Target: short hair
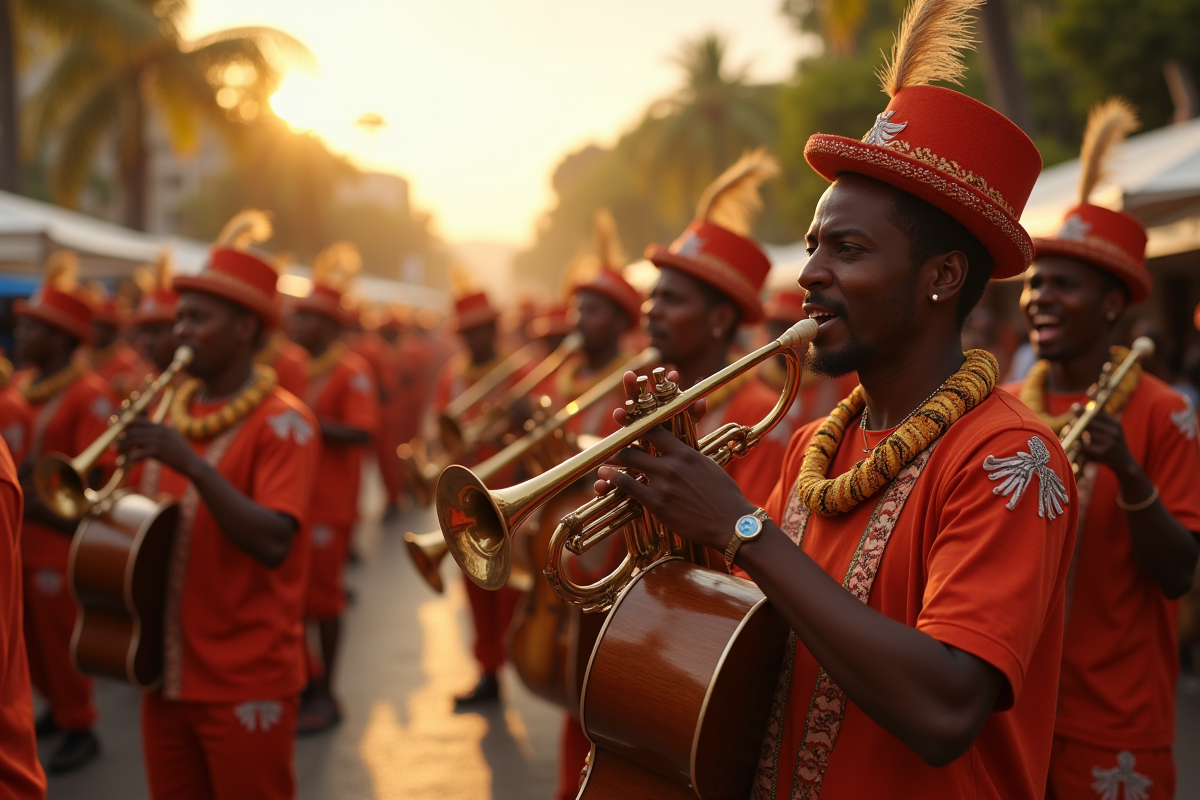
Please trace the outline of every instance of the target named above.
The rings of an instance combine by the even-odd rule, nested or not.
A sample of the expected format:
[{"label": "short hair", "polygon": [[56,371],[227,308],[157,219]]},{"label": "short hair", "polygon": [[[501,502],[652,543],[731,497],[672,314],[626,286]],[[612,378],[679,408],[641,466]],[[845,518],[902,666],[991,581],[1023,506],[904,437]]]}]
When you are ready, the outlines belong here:
[{"label": "short hair", "polygon": [[959,251],[967,257],[968,269],[961,290],[956,311],[956,321],[960,328],[982,297],[996,265],[994,259],[987,249],[963,224],[932,204],[907,192],[895,189],[891,220],[907,237],[909,244],[909,257],[915,267],[936,255]]},{"label": "short hair", "polygon": [[735,312],[734,323],[726,333],[726,343],[732,343],[742,322],[743,314],[741,308],[733,299],[716,287],[698,278],[693,278],[705,299],[708,308],[711,309],[719,305],[726,304],[731,306]]}]

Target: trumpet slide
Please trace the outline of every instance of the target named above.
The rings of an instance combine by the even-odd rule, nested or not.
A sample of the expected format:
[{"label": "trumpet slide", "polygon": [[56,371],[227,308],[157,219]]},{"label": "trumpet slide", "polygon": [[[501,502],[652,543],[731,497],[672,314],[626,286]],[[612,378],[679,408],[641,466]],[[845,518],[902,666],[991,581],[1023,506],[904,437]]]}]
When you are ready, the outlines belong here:
[{"label": "trumpet slide", "polygon": [[1076,417],[1067,424],[1059,433],[1060,443],[1077,477],[1082,467],[1082,438],[1091,422],[1101,410],[1105,408],[1109,400],[1129,371],[1143,358],[1153,354],[1155,347],[1153,340],[1147,337],[1138,337],[1133,343],[1128,354],[1113,370],[1110,365],[1106,365],[1106,370],[1097,383],[1088,402]]}]

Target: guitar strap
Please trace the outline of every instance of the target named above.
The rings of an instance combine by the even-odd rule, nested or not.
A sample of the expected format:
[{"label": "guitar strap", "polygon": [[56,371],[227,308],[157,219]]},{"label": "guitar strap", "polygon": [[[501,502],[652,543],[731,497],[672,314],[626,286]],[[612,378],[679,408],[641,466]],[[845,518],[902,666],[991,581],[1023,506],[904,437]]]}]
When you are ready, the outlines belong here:
[{"label": "guitar strap", "polygon": [[[164,606],[164,678],[163,693],[166,698],[174,700],[180,699],[183,659],[182,606],[183,591],[186,578],[191,536],[201,500],[199,493],[194,484],[190,483],[179,502],[180,511],[177,529],[168,564],[167,588]],[[217,468],[225,454],[242,427],[244,419],[214,438],[204,455],[204,460],[210,467]]]},{"label": "guitar strap", "polygon": [[[820,795],[824,775],[845,714],[847,700],[844,691],[820,668],[808,706],[808,713],[796,758],[796,768],[788,798],[792,800],[816,800]],[[907,499],[940,440],[936,440],[898,474],[881,496],[864,531],[843,582],[843,587],[863,603],[867,602],[885,550]],[[783,662],[751,795],[753,800],[774,800],[777,796],[780,757],[798,638],[793,630],[789,636],[788,651]],[[780,528],[800,547],[812,512],[801,500],[798,492],[792,491]]]}]

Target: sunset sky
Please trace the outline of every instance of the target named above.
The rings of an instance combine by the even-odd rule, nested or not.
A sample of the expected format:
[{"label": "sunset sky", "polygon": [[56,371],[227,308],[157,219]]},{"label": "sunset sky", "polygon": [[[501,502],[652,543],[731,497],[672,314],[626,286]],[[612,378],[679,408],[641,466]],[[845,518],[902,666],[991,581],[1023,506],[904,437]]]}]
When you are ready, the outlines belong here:
[{"label": "sunset sky", "polygon": [[[411,179],[414,204],[435,214],[437,232],[451,241],[494,241],[520,246],[532,240],[536,218],[553,202],[549,176],[563,154],[591,142],[608,144],[638,119],[648,104],[679,86],[679,69],[669,60],[683,41],[717,29],[731,41],[731,65],[746,67],[755,82],[786,79],[805,44],[779,13],[780,0],[342,0],[193,0],[188,36],[195,37],[224,27],[271,24],[305,41],[320,63],[315,74],[289,73],[274,105],[287,121],[312,130],[361,167],[399,173]],[[375,134],[354,127],[353,122],[366,111],[380,114],[389,124]]]}]

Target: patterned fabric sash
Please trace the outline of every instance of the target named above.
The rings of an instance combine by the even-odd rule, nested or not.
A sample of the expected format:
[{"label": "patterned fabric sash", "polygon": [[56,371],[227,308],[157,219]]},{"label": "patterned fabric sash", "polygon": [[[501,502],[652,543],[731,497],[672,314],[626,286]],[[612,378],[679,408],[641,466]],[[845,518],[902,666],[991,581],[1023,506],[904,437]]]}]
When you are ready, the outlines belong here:
[{"label": "patterned fabric sash", "polygon": [[[818,673],[808,706],[808,712],[796,760],[796,768],[788,797],[792,800],[818,800],[824,775],[845,714],[847,699],[844,692],[822,668]],[[940,440],[935,440],[898,474],[881,496],[864,531],[843,582],[843,587],[863,603],[867,602],[885,550],[907,499]],[[792,673],[797,647],[797,638],[794,631],[789,636],[788,652],[782,666],[752,791],[752,800],[775,800],[778,796],[779,769],[783,736],[791,690]],[[797,492],[792,491],[780,526],[799,547],[803,547],[803,539],[811,513]]]},{"label": "patterned fabric sash", "polygon": [[[164,606],[164,677],[163,692],[166,699],[179,700],[181,691],[183,658],[182,599],[190,548],[190,539],[201,500],[199,493],[194,484],[189,483],[179,503],[180,511],[177,529],[168,563],[167,591]],[[241,429],[244,420],[237,423],[214,438],[205,454],[204,459],[209,466],[216,468]]]}]

